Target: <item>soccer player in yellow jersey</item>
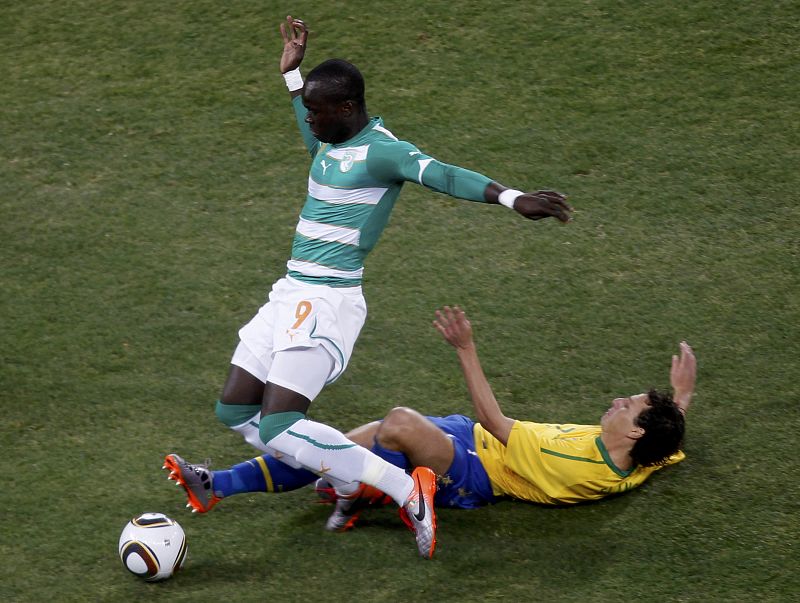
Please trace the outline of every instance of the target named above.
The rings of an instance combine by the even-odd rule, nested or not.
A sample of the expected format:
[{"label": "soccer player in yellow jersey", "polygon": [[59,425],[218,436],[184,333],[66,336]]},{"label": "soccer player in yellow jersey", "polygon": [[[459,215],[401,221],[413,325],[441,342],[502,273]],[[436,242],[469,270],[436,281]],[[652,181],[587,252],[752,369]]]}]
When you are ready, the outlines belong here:
[{"label": "soccer player in yellow jersey", "polygon": [[470,508],[485,505],[502,496],[544,504],[571,504],[621,493],[641,485],[650,475],[664,466],[678,462],[685,457],[680,448],[684,434],[685,414],[693,396],[697,362],[687,342],[680,343],[680,354],[673,357],[670,376],[674,395],[653,391],[614,399],[598,425],[546,424],[511,419],[503,413],[482,370],[469,320],[460,308],[445,307],[436,313],[435,327],[456,350],[474,406],[477,423],[462,415],[427,417],[410,408],[394,408],[382,421],[370,423],[351,432],[349,437],[399,465],[402,458],[391,456],[401,454],[411,466],[422,465],[430,467],[439,477],[437,505]]},{"label": "soccer player in yellow jersey", "polygon": [[[544,504],[573,504],[625,492],[642,484],[653,472],[685,458],[680,448],[684,433],[684,418],[693,396],[696,376],[696,359],[688,343],[681,342],[679,355],[673,356],[670,374],[673,395],[652,391],[614,399],[598,425],[548,424],[514,420],[503,413],[481,368],[469,320],[460,308],[445,307],[437,311],[434,325],[446,340],[456,349],[474,406],[477,422],[463,415],[427,417],[413,409],[402,407],[392,409],[385,418],[354,429],[346,436],[392,463],[407,470],[417,466],[428,466],[438,475],[436,505],[460,508],[476,508],[506,497]],[[209,511],[220,499],[234,494],[257,491],[283,492],[307,485],[317,478],[313,473],[294,470],[267,454],[224,471],[203,470],[202,483],[187,491],[190,503],[199,512]],[[337,504],[337,511],[350,515],[344,529],[352,527],[361,510],[384,497],[367,487],[362,496],[351,504]],[[334,491],[318,484],[318,491],[334,497]]]}]

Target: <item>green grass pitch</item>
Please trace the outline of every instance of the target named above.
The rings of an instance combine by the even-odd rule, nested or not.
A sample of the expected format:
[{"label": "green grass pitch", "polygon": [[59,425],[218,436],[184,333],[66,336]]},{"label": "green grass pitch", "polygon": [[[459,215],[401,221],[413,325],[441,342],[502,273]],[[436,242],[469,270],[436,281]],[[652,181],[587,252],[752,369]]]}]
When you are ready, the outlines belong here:
[{"label": "green grass pitch", "polygon": [[[478,2],[270,2],[33,0],[0,6],[0,380],[3,410],[0,425],[0,600],[5,601],[442,601],[786,601],[797,595],[799,312],[800,73],[797,60],[800,8],[796,2],[557,0]],[[351,59],[365,72],[369,110],[395,132],[444,161],[470,167],[515,188],[554,188],[567,192],[577,211],[572,225],[526,222],[505,209],[460,202],[407,185],[383,239],[366,263],[365,290],[371,312],[347,373],[314,403],[313,417],[344,429],[379,416],[394,405],[410,405],[431,413],[471,412],[455,357],[429,325],[437,305],[459,303],[471,313],[487,375],[508,415],[531,420],[595,422],[614,396],[668,384],[669,359],[683,337],[695,347],[699,364],[698,390],[688,423],[687,459],[626,496],[565,510],[508,502],[475,512],[441,510],[438,553],[430,563],[417,558],[413,539],[390,510],[375,513],[353,533],[334,535],[322,531],[328,508],[313,504],[313,492],[243,496],[223,502],[208,516],[191,516],[160,470],[162,455],[172,451],[223,467],[253,455],[212,413],[240,325],[249,319],[285,266],[309,168],[277,65],[281,49],[278,25],[287,12],[305,19],[312,29],[305,70],[330,56]],[[164,584],[148,585],[125,573],[116,555],[117,537],[131,515],[162,511],[181,521],[190,543],[185,571]]]}]

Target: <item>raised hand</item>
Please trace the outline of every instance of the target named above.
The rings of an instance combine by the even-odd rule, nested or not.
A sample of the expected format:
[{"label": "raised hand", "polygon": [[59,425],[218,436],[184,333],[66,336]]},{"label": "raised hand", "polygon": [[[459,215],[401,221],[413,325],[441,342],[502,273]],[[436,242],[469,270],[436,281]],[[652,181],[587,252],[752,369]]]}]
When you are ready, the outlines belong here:
[{"label": "raised hand", "polygon": [[438,330],[446,341],[458,349],[464,349],[472,345],[473,341],[471,324],[462,309],[458,306],[453,307],[445,306],[435,312],[436,317],[432,325]]},{"label": "raised hand", "polygon": [[286,73],[299,67],[304,57],[308,35],[308,30],[305,24],[302,20],[286,16],[286,23],[281,23],[280,29],[284,43],[284,47],[280,62],[280,69],[281,73]]},{"label": "raised hand", "polygon": [[685,413],[691,401],[695,386],[696,376],[696,359],[692,350],[688,343],[684,341],[680,343],[680,355],[673,355],[670,376],[671,385],[674,391],[674,399],[681,411]]},{"label": "raised hand", "polygon": [[566,202],[567,196],[559,192],[547,190],[542,190],[530,193],[526,193],[516,198],[514,202],[514,209],[519,213],[525,217],[534,220],[538,220],[549,217],[555,217],[560,221],[565,223],[571,221],[571,215],[572,207]]}]

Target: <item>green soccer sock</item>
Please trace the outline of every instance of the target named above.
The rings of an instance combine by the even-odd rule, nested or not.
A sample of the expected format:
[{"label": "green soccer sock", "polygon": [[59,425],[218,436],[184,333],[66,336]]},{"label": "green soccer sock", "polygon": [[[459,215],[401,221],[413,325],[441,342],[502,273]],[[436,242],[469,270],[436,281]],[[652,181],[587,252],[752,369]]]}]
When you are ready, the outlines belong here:
[{"label": "green soccer sock", "polygon": [[[222,423],[232,428],[245,424],[261,411],[261,405],[255,404],[225,404],[219,399],[216,403],[215,413]],[[259,424],[256,423],[256,429]]]}]

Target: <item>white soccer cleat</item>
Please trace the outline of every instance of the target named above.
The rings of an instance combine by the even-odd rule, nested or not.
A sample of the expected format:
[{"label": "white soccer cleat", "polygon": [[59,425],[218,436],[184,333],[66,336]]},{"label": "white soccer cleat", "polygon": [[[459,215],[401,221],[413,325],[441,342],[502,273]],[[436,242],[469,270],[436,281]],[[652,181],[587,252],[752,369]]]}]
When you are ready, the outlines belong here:
[{"label": "white soccer cleat", "polygon": [[433,471],[426,467],[417,467],[411,475],[414,482],[414,488],[407,501],[403,506],[401,512],[401,517],[415,534],[419,553],[423,558],[430,559],[433,555],[436,543],[436,533],[437,525],[434,504],[434,500],[436,489],[436,477]]}]

